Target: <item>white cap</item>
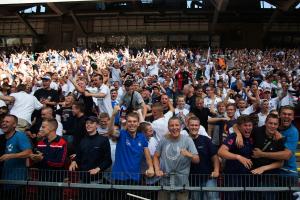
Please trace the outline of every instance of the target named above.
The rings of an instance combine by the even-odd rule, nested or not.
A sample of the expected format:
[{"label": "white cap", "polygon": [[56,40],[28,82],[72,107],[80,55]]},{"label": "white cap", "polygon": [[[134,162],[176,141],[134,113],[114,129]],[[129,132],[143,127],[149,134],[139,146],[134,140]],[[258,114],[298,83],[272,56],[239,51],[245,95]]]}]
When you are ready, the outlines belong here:
[{"label": "white cap", "polygon": [[2,100],[0,100],[0,107],[6,107],[6,103]]},{"label": "white cap", "polygon": [[234,99],[230,99],[229,98],[228,103],[233,104],[235,103],[235,100]]}]

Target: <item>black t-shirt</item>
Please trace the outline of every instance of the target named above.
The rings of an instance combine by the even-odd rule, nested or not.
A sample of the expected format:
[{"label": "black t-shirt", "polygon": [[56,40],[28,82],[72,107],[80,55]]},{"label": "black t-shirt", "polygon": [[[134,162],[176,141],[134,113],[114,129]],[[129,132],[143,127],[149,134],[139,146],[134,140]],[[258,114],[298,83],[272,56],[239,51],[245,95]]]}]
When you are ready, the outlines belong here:
[{"label": "black t-shirt", "polygon": [[37,117],[35,123],[33,124],[32,125],[29,130],[31,130],[29,131],[33,134],[37,134],[40,130],[41,124],[42,126],[43,119],[41,117]]},{"label": "black t-shirt", "polygon": [[195,139],[193,139],[194,143],[201,161],[200,162],[196,164],[192,163],[191,166],[190,170],[190,174],[212,174],[210,173],[214,170],[213,169],[212,157],[217,154],[217,148],[214,146],[209,138],[205,136],[200,135]]},{"label": "black t-shirt", "polygon": [[56,115],[57,114],[61,116],[61,122],[63,126],[63,130],[69,131],[72,127],[74,117],[72,111],[72,107],[61,107],[60,109],[56,111]]},{"label": "black t-shirt", "polygon": [[[278,140],[274,140],[274,139],[267,136],[266,133],[266,127],[264,126],[260,127],[259,127],[253,130],[252,135],[254,142],[254,148],[258,148],[265,152],[274,152],[283,151],[285,147],[284,148],[284,143],[283,139]],[[256,158],[258,159],[253,159],[253,169],[266,165],[276,162],[278,160],[275,160],[267,158]]]},{"label": "black t-shirt", "polygon": [[194,95],[190,97],[186,96],[186,104],[190,105],[191,106],[195,106],[195,102],[196,96]]},{"label": "black t-shirt", "polygon": [[212,115],[209,109],[207,108],[197,109],[199,108],[193,107],[192,107],[190,111],[191,112],[197,116],[200,120],[201,125],[205,128],[206,132],[207,130],[208,124],[207,120],[208,122],[208,116],[211,116]]},{"label": "black t-shirt", "polygon": [[43,88],[39,89],[34,93],[34,95],[40,102],[43,99],[47,99],[53,102],[59,102],[59,95],[57,91],[53,89],[47,90]]},{"label": "black t-shirt", "polygon": [[[43,88],[36,90],[34,94],[34,95],[40,102],[43,99],[47,99],[51,101],[52,102],[59,102],[59,95],[57,91],[53,89],[47,90]],[[32,114],[32,121],[35,117],[37,119],[41,118],[41,110],[35,110]],[[56,109],[56,107],[54,106],[48,106],[52,108],[53,108],[54,112]]]},{"label": "black t-shirt", "polygon": [[77,98],[75,99],[79,102],[84,104],[85,108],[84,113],[86,116],[90,116],[95,115],[93,111],[94,107],[94,105],[93,98],[89,96],[90,97],[84,96],[85,95],[78,93],[76,90],[74,94]]},{"label": "black t-shirt", "polygon": [[69,135],[73,135],[74,139],[73,140],[73,148],[76,148],[79,144],[83,137],[87,134],[85,124],[86,120],[86,116],[84,115],[80,117],[74,117],[72,127],[66,134]]}]

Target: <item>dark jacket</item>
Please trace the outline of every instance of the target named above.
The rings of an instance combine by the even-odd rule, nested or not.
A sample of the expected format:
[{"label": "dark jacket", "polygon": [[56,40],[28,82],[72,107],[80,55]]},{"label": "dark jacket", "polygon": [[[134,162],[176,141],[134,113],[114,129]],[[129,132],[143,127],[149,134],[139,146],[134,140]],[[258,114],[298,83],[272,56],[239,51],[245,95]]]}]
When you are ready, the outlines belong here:
[{"label": "dark jacket", "polygon": [[94,135],[90,136],[88,135],[83,138],[77,148],[76,157],[76,161],[78,165],[80,171],[86,171],[99,167],[101,172],[105,171],[106,169],[110,167],[112,163],[111,156],[110,144],[108,138],[100,135],[97,133]]},{"label": "dark jacket", "polygon": [[49,143],[47,138],[44,139],[38,142],[37,146],[37,150],[43,153],[44,159],[40,162],[38,164],[39,168],[43,169],[47,169],[62,170],[64,169],[66,157],[67,155],[67,143],[62,137],[58,136],[52,141],[50,142]]}]

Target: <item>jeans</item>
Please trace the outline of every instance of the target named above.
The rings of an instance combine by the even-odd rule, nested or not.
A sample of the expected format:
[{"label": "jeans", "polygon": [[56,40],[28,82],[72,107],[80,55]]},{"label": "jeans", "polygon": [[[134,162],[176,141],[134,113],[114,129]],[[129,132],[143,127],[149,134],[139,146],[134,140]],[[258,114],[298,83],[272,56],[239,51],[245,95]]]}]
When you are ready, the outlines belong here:
[{"label": "jeans", "polygon": [[[191,193],[191,200],[219,200],[219,197],[218,192],[204,192],[194,191],[192,192]],[[215,187],[217,186],[217,182],[216,179],[210,179],[205,182],[207,183],[204,183],[200,186],[205,187]]]}]

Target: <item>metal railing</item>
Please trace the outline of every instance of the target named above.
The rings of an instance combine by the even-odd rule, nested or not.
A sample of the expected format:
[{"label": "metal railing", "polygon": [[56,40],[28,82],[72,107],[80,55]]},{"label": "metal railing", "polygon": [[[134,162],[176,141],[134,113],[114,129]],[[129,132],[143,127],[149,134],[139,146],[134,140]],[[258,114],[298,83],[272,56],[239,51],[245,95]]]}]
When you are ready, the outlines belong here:
[{"label": "metal railing", "polygon": [[2,171],[2,178],[0,181],[0,200],[93,200],[91,199],[99,200],[148,199],[154,200],[155,199],[187,199],[191,200],[208,199],[218,199],[231,200],[235,199],[264,200],[272,200],[276,199],[285,200],[293,199],[293,192],[300,191],[297,176],[291,176],[274,174],[258,175],[251,175],[223,174],[216,178],[212,178],[208,175],[197,175],[167,174],[162,177],[156,177],[148,178],[141,174],[130,174],[122,173],[118,174],[102,173],[95,175],[91,175],[87,172],[77,172],[28,169],[11,169]]}]

